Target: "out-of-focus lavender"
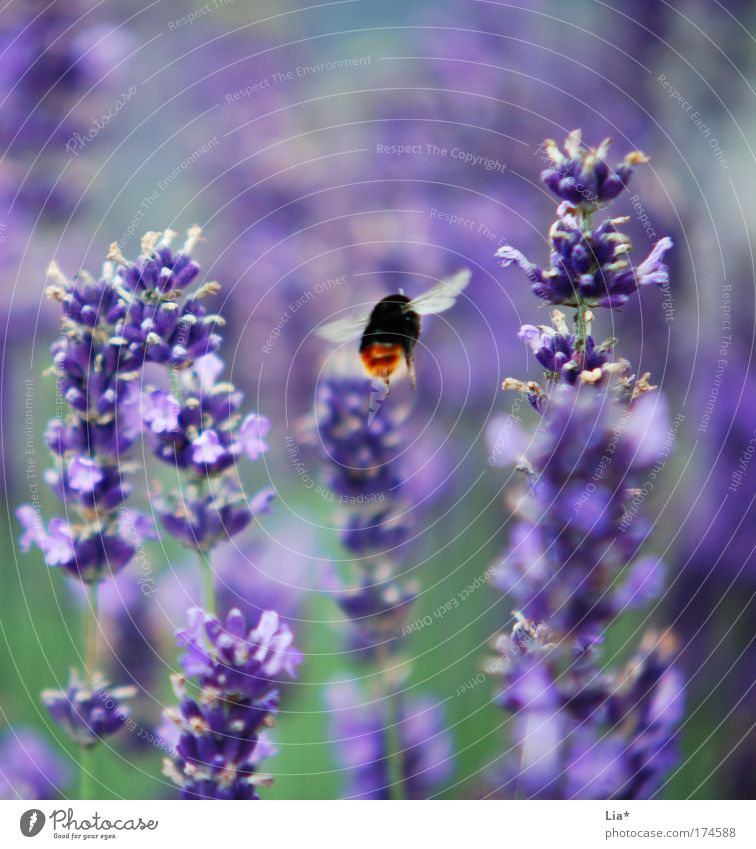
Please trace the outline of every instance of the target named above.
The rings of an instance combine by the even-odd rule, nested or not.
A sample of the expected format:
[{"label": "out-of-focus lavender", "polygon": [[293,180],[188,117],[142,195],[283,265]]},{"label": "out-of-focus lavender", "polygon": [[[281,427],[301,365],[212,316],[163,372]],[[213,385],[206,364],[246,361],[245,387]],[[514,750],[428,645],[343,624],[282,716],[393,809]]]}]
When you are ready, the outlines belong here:
[{"label": "out-of-focus lavender", "polygon": [[348,556],[351,574],[344,582],[331,572],[327,588],[350,623],[348,648],[375,662],[376,701],[367,707],[353,681],[332,686],[328,704],[335,713],[331,725],[338,752],[337,757],[347,774],[346,796],[360,798],[427,797],[451,775],[453,760],[451,739],[436,704],[406,694],[402,688],[409,668],[401,659],[402,641],[419,585],[400,580],[399,572],[407,557],[404,547],[411,529],[411,491],[406,491],[401,459],[401,427],[409,411],[395,408],[387,398],[377,402],[374,382],[366,378],[334,373],[325,377],[318,390],[311,440],[318,445],[325,461],[323,497],[339,506],[340,540]]},{"label": "out-of-focus lavender", "polygon": [[404,791],[409,799],[427,799],[450,779],[453,772],[454,754],[452,742],[446,726],[443,707],[427,697],[408,697],[404,699],[399,715],[395,718],[389,717],[385,701],[378,695],[374,701],[369,701],[362,688],[353,680],[330,684],[326,694],[326,703],[330,712],[330,730],[336,760],[344,775],[344,797],[351,799],[390,799],[392,778],[389,766],[389,740],[387,729],[391,722],[396,723],[396,738],[401,749],[401,767]]},{"label": "out-of-focus lavender", "polygon": [[20,726],[15,726],[5,730],[0,739],[0,799],[23,799],[30,800],[59,798],[64,792],[70,780],[70,769],[60,755],[55,752],[43,736],[33,729]]},{"label": "out-of-focus lavender", "polygon": [[56,723],[62,727],[73,741],[84,747],[94,747],[98,742],[120,730],[129,717],[129,701],[135,697],[137,692],[136,687],[131,686],[111,687],[108,682],[97,674],[89,674],[87,682],[82,681],[77,673],[73,672],[66,688],[62,690],[44,690],[41,695],[42,702]]},{"label": "out-of-focus lavender", "polygon": [[[648,798],[657,794],[677,759],[678,728],[683,718],[684,677],[674,665],[677,644],[671,634],[647,634],[636,659],[623,671],[602,669],[600,648],[609,625],[626,611],[658,599],[664,585],[663,565],[657,558],[640,555],[649,530],[643,514],[643,489],[662,471],[656,464],[667,456],[676,435],[663,402],[646,375],[635,377],[626,361],[606,362],[615,342],[598,346],[606,355],[598,362],[593,356],[596,347],[590,334],[591,308],[614,308],[613,281],[604,274],[602,251],[588,249],[579,261],[568,260],[555,245],[551,271],[535,282],[534,293],[545,298],[543,284],[548,279],[548,300],[574,307],[575,330],[569,334],[563,314],[554,312],[554,329],[525,326],[520,333],[544,369],[545,387],[508,378],[503,387],[522,391],[544,418],[517,465],[529,478],[529,490],[516,506],[518,520],[509,548],[493,578],[516,606],[513,631],[498,641],[500,657],[491,667],[505,680],[498,701],[513,714],[512,743],[516,754],[504,765],[501,785],[508,794],[539,798]],[[568,161],[558,180],[549,169],[541,177],[559,199],[575,192],[577,204],[559,206],[560,222],[568,215],[578,234],[595,233],[592,217],[615,192],[605,190],[611,178],[604,148],[582,148],[577,131],[567,139]],[[498,252],[507,266],[517,251],[508,246]],[[530,265],[518,259],[517,263],[534,279]],[[613,244],[624,245],[624,237],[617,232]],[[624,170],[615,179],[623,183],[629,175]],[[666,279],[666,268],[659,266],[658,277]],[[612,269],[622,273],[623,260]]]}]

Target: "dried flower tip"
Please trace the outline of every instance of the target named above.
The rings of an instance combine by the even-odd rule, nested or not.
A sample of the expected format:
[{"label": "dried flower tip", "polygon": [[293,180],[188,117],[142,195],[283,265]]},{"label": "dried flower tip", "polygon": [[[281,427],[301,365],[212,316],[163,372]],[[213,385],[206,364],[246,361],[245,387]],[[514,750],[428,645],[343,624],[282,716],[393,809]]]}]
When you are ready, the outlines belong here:
[{"label": "dried flower tip", "polygon": [[569,133],[564,143],[564,148],[570,158],[575,159],[579,157],[581,152],[582,138],[582,131],[579,129],[575,129]]},{"label": "dried flower tip", "polygon": [[636,380],[631,397],[631,401],[633,401],[641,395],[654,390],[659,386],[650,384],[650,372],[646,372],[641,377]]},{"label": "dried flower tip", "polygon": [[641,640],[639,648],[642,653],[649,654],[653,652],[658,652],[661,660],[667,663],[678,653],[680,640],[670,627],[660,633],[654,630],[646,631]]},{"label": "dried flower tip", "polygon": [[210,281],[201,285],[197,290],[194,297],[201,298],[215,295],[222,289],[221,284],[216,281]]},{"label": "dried flower tip", "polygon": [[182,253],[187,254],[192,253],[198,241],[200,240],[202,231],[198,225],[193,225],[187,232],[187,238],[182,249]]},{"label": "dried flower tip", "polygon": [[177,232],[171,229],[166,229],[163,233],[160,243],[160,247],[170,247],[171,243],[176,236]]},{"label": "dried flower tip", "polygon": [[603,375],[603,369],[598,367],[590,371],[582,371],[579,376],[582,383],[587,384],[594,384],[600,381]]},{"label": "dried flower tip", "polygon": [[107,260],[115,263],[124,267],[128,265],[128,262],[123,255],[118,242],[112,242],[109,247],[106,257]]},{"label": "dried flower tip", "polygon": [[516,610],[511,611],[511,612],[516,621],[513,627],[513,633],[520,632],[524,632],[530,636],[534,636],[536,632],[536,627],[534,622],[523,615],[522,611]]},{"label": "dried flower tip", "polygon": [[521,380],[509,377],[502,382],[502,389],[506,391],[516,391],[527,394],[528,389],[528,384]]},{"label": "dried flower tip", "polygon": [[552,324],[554,328],[559,335],[567,336],[569,333],[566,321],[566,315],[559,310],[553,309],[550,315]]},{"label": "dried flower tip", "polygon": [[66,299],[66,291],[61,287],[56,285],[56,286],[51,285],[45,288],[45,294],[48,299],[54,300],[62,302]]},{"label": "dried flower tip", "polygon": [[158,231],[149,231],[143,235],[140,245],[141,253],[143,256],[148,257],[152,256],[160,239],[162,234]]},{"label": "dried flower tip", "polygon": [[183,781],[182,775],[172,760],[168,758],[163,758],[162,774],[167,777],[180,787]]},{"label": "dried flower tip", "polygon": [[48,265],[47,276],[57,282],[57,284],[65,289],[71,286],[71,283],[62,272],[57,263],[54,260]]},{"label": "dried flower tip", "polygon": [[641,151],[637,150],[629,152],[625,157],[626,164],[633,166],[649,162],[650,158]]},{"label": "dried flower tip", "polygon": [[517,462],[515,469],[517,471],[525,474],[529,476],[536,476],[536,471],[532,464],[528,461],[526,457],[522,456]]},{"label": "dried flower tip", "polygon": [[608,363],[603,366],[603,370],[605,374],[619,374],[627,372],[630,368],[630,362],[626,359],[623,358],[613,363]]}]

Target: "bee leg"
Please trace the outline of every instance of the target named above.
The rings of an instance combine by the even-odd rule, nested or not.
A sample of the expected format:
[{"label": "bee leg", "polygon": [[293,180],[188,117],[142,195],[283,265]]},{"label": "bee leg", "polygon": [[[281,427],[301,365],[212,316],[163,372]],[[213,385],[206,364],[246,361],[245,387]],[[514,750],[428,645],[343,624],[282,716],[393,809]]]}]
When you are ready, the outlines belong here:
[{"label": "bee leg", "polygon": [[415,369],[414,358],[412,354],[409,354],[406,358],[406,363],[409,375],[411,386],[413,390],[417,388],[416,385],[416,374]]}]

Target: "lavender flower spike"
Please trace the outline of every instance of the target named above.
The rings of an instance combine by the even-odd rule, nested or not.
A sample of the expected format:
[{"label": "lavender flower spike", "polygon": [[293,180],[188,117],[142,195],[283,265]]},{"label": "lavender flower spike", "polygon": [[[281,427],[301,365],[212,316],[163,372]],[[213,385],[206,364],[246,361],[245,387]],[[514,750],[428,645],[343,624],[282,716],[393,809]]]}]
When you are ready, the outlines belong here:
[{"label": "lavender flower spike", "polygon": [[595,151],[585,151],[576,132],[568,138],[566,158],[551,143],[548,150],[558,167],[543,174],[546,184],[575,207],[563,202],[551,231],[551,267],[545,271],[528,262],[521,253],[508,246],[497,253],[504,265],[516,263],[526,271],[538,298],[576,308],[574,333],[569,332],[563,313],[552,311],[552,327],[523,326],[519,334],[544,370],[547,386],[506,378],[502,388],[522,391],[544,419],[516,465],[529,479],[526,495],[517,499],[517,519],[506,550],[494,573],[493,583],[513,601],[515,623],[497,642],[498,657],[489,667],[504,681],[497,702],[513,714],[513,738],[518,758],[505,761],[500,771],[500,791],[530,798],[648,798],[656,794],[677,757],[676,741],[683,708],[683,679],[674,665],[675,642],[669,633],[646,635],[637,658],[627,670],[604,669],[599,652],[607,627],[627,610],[654,601],[663,587],[664,564],[639,550],[649,531],[634,499],[644,480],[656,478],[656,463],[674,439],[664,399],[654,394],[647,373],[636,379],[625,360],[610,361],[616,339],[597,345],[591,333],[592,307],[620,307],[639,286],[669,281],[662,259],[672,240],[661,239],[644,262],[634,269],[627,259],[631,243],[617,228],[625,219],[610,219],[593,228],[591,212],[618,193],[639,156],[627,158],[624,171],[611,176],[605,163],[606,143]]},{"label": "lavender flower spike", "polygon": [[[348,374],[328,374],[318,388],[311,440],[319,444],[327,464],[325,475],[329,490],[348,506],[341,518],[341,542],[353,561],[355,577],[345,583],[329,572],[326,587],[349,621],[348,646],[375,663],[376,682],[382,696],[367,706],[355,686],[333,686],[329,695],[338,714],[333,733],[344,740],[338,755],[349,775],[347,795],[360,798],[423,797],[450,775],[452,767],[451,745],[433,701],[419,703],[400,692],[392,658],[405,634],[403,629],[420,589],[415,582],[403,584],[396,578],[397,562],[412,529],[401,466],[394,455],[400,439],[400,426],[406,414],[385,403],[376,411],[370,409],[372,381]],[[312,438],[316,426],[318,439]]]},{"label": "lavender flower spike", "polygon": [[[236,608],[229,613],[224,627],[216,618],[195,609],[190,612],[190,626],[178,635],[180,644],[187,648],[181,660],[185,674],[173,678],[174,689],[180,700],[179,708],[166,710],[166,718],[178,728],[175,760],[165,759],[164,772],[180,787],[184,799],[257,799],[256,786],[271,784],[271,778],[258,772],[258,763],[270,750],[262,731],[274,723],[279,697],[278,685],[287,679],[295,678],[302,654],[293,646],[292,634],[273,611],[265,611],[254,629],[248,630],[243,616]],[[200,696],[190,695],[186,678],[196,678]]]}]

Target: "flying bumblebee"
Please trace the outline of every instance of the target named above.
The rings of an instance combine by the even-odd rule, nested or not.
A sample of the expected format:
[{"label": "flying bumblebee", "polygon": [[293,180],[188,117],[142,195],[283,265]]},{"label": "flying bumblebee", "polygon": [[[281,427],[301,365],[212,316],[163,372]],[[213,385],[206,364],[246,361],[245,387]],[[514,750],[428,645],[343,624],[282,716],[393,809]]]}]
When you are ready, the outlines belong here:
[{"label": "flying bumblebee", "polygon": [[421,330],[421,316],[440,313],[452,307],[460,293],[466,288],[470,280],[471,271],[464,269],[441,281],[426,292],[413,299],[406,296],[403,291],[385,297],[376,304],[370,312],[356,313],[333,321],[317,329],[316,334],[333,343],[341,344],[361,337],[359,352],[364,367],[368,375],[381,380],[389,387],[391,377],[404,359],[407,367],[412,387],[416,387],[414,352]]}]

